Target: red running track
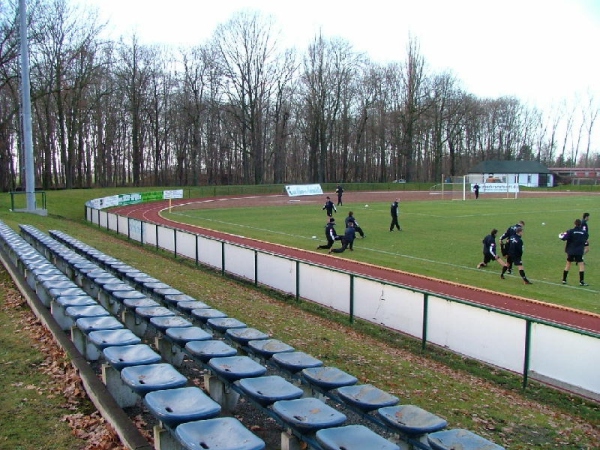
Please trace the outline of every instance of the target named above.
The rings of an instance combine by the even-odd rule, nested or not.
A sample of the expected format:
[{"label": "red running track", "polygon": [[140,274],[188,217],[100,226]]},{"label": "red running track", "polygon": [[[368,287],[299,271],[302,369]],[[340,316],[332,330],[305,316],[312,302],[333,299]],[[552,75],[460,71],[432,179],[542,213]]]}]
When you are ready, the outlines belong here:
[{"label": "red running track", "polygon": [[[220,232],[191,225],[174,222],[161,217],[160,211],[170,207],[167,201],[156,202],[122,207],[112,210],[118,214],[199,234],[213,237],[254,248],[323,266],[327,266],[389,282],[482,305],[573,328],[600,334],[600,315],[592,313],[524,298],[408,273],[392,269],[334,257],[330,255],[288,247]],[[180,199],[172,201],[171,206],[187,204],[212,202],[210,207],[231,207],[231,203],[224,204],[217,199],[206,200]],[[248,206],[250,201],[260,197],[244,197],[244,205]]]}]

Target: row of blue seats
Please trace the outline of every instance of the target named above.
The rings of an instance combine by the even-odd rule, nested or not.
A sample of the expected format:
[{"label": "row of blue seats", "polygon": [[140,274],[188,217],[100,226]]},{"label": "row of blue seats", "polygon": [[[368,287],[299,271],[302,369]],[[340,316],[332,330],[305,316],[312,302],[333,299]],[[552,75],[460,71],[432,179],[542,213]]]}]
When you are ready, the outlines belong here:
[{"label": "row of blue seats", "polygon": [[[151,279],[132,268],[60,232],[50,232],[53,236],[122,279],[165,304],[177,308],[181,302],[183,312],[187,312],[209,330],[219,332],[248,353],[287,372],[316,391],[355,411],[383,428],[398,433],[414,446],[421,448],[450,448],[443,446],[457,440],[463,445],[470,443],[475,448],[501,448],[465,430],[440,431],[447,425],[445,421],[413,405],[397,405],[399,399],[370,385],[356,385],[357,379],[334,367],[323,367],[321,362],[269,337],[265,334],[202,304],[201,308],[194,308],[195,300],[155,279]],[[295,396],[301,391],[278,376],[264,376],[265,368],[244,356],[233,356],[231,347],[219,340],[198,340],[185,342],[184,352],[207,367],[221,379],[233,384],[237,391],[247,395],[262,407],[271,406],[272,415],[289,425],[299,438],[314,444],[308,436],[316,430],[317,442],[322,445],[330,434],[330,445],[348,439],[353,444],[380,437],[359,426],[332,428],[345,422],[345,416],[314,397],[284,403],[279,401],[284,395]],[[157,328],[177,344],[177,337],[169,337],[169,331],[185,333],[185,326],[164,329],[171,319],[186,320],[169,314],[163,306],[148,305],[135,308],[135,321],[141,317],[151,323],[162,320],[162,326]],[[308,422],[305,416],[306,411],[325,411],[326,422],[320,417],[312,417]],[[104,286],[111,283],[101,283],[100,292],[104,292]],[[109,289],[107,299],[117,291]],[[377,415],[369,414],[376,409]],[[420,435],[422,440],[414,439]]]},{"label": "row of blue seats", "polygon": [[[302,397],[303,391],[279,377],[275,376],[265,377],[257,377],[264,373],[265,369],[246,357],[232,357],[237,351],[221,341],[215,340],[208,341],[197,341],[187,342],[187,351],[192,357],[207,365],[210,370],[228,382],[240,383],[238,389],[250,395],[255,392],[261,407],[280,399]],[[255,338],[263,338],[268,337],[255,330],[249,329],[243,324],[243,329],[239,328],[240,322],[233,323],[233,319],[224,317],[222,313],[206,308],[192,309],[195,317],[201,319],[203,325],[210,321],[209,328],[214,331],[226,331],[235,341],[245,343],[256,343],[262,352],[272,352],[274,340],[251,340]],[[323,417],[328,409],[324,403],[319,402],[321,408],[317,408],[312,399],[309,404],[304,400],[295,405],[297,409],[315,411],[320,410]],[[295,427],[301,429],[302,438],[306,438],[306,430],[312,431],[307,423],[300,423]],[[358,427],[353,434],[365,435],[368,431]],[[340,418],[344,419],[342,415],[336,413],[336,422],[327,422],[333,425],[338,424]],[[188,333],[192,331],[191,327],[180,330]],[[271,345],[261,346],[262,342]],[[186,339],[183,335],[178,339]],[[212,395],[215,389],[210,389]],[[249,376],[256,377],[245,379]]]},{"label": "row of blue seats", "polygon": [[[265,443],[233,417],[217,417],[222,408],[197,387],[190,386],[187,379],[170,365],[160,361],[160,356],[154,353],[151,348],[139,343],[140,339],[106,312],[97,315],[85,316],[75,311],[82,306],[73,306],[65,308],[64,317],[75,321],[77,329],[84,329],[90,333],[104,333],[106,338],[118,345],[101,345],[103,356],[111,363],[103,367],[112,371],[105,380],[112,393],[123,394],[122,400],[143,398],[150,411],[170,425],[174,440],[163,439],[159,448],[168,449],[185,449],[220,448],[257,450],[265,448]],[[0,233],[3,250],[10,255],[11,261],[20,269],[21,273],[38,291],[51,296],[51,307],[60,297],[61,289],[69,290],[68,297],[85,299],[89,303],[91,297],[79,288],[68,284],[68,278],[59,279],[61,272],[42,255],[7,226],[0,222]],[[193,411],[182,416],[180,420],[170,412],[172,404],[178,412],[182,403],[174,398],[186,399]],[[41,270],[46,275],[54,269],[55,278],[51,287],[42,278],[35,280]],[[120,334],[126,340],[133,340],[126,346],[116,334]],[[94,307],[99,312],[100,304],[87,304],[83,308]],[[105,342],[99,335],[98,342]]]}]

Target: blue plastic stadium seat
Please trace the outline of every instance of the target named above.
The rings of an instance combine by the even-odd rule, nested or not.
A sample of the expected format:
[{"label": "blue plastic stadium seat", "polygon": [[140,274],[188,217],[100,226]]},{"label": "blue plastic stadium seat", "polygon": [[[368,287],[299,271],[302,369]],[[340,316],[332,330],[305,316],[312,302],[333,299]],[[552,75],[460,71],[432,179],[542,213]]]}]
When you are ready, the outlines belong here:
[{"label": "blue plastic stadium seat", "polygon": [[230,356],[226,357],[216,357],[209,360],[208,364],[212,371],[214,373],[221,378],[230,381],[235,381],[244,378],[248,378],[262,376],[267,372],[266,368],[249,357],[245,356]]},{"label": "blue plastic stadium seat", "polygon": [[[143,293],[153,298],[157,298],[157,295],[155,293],[156,290],[162,290],[169,289],[172,287],[164,282],[158,281],[153,282],[149,281],[141,283],[141,287],[137,287]],[[163,300],[160,297],[159,300]]]},{"label": "blue plastic stadium seat", "polygon": [[[211,318],[223,318],[228,316],[224,312],[211,308],[199,308],[191,310],[191,315],[196,319],[203,324],[206,324],[207,320]],[[178,308],[180,307],[178,304]]]},{"label": "blue plastic stadium seat", "polygon": [[357,378],[335,367],[317,367],[313,368],[307,368],[302,370],[302,375],[309,384],[316,386],[321,389],[326,390],[334,389],[339,387],[353,385],[357,383]]},{"label": "blue plastic stadium seat", "polygon": [[260,340],[267,339],[271,336],[261,331],[253,328],[238,328],[234,329],[228,329],[225,334],[227,338],[238,344],[246,346],[250,340]]},{"label": "blue plastic stadium seat", "polygon": [[503,450],[504,448],[486,439],[467,430],[461,429],[450,429],[452,430],[439,431],[428,435],[428,441],[433,450],[452,450],[456,449],[465,450]]},{"label": "blue plastic stadium seat", "polygon": [[248,342],[248,346],[251,351],[255,354],[260,356],[266,359],[271,358],[275,354],[285,352],[293,352],[295,349],[291,346],[279,340],[275,339],[266,339],[262,340],[252,340]]},{"label": "blue plastic stadium seat", "polygon": [[139,395],[142,396],[149,392],[158,390],[179,388],[185,386],[187,382],[187,378],[176,370],[172,365],[164,363],[125,367],[121,372],[121,378],[123,382]]},{"label": "blue plastic stadium seat", "polygon": [[88,296],[61,296],[51,303],[51,313],[55,320],[61,327],[61,329],[66,330],[70,328],[73,324],[72,319],[67,317],[65,314],[67,308],[75,306],[87,306],[98,305],[98,303],[92,298]]},{"label": "blue plastic stadium seat", "polygon": [[201,341],[190,341],[185,345],[185,349],[194,357],[205,363],[211,359],[217,357],[222,357],[233,356],[237,354],[237,350],[224,342],[219,340],[205,340]]},{"label": "blue plastic stadium seat", "polygon": [[394,450],[399,450],[399,446],[389,441],[363,425],[349,425],[347,426],[334,428],[322,429],[316,432],[316,438],[318,442],[322,446],[324,450]]},{"label": "blue plastic stadium seat", "polygon": [[193,450],[205,450],[209,449],[228,450],[261,450],[265,448],[265,443],[240,423],[237,419],[230,417],[224,417],[185,423],[179,425],[176,429],[176,437],[186,449]]},{"label": "blue plastic stadium seat", "polygon": [[303,396],[303,390],[294,385],[283,378],[279,376],[274,375],[272,376],[263,376],[252,378],[246,378],[240,379],[237,383],[243,392],[255,401],[262,406],[267,406],[277,401],[297,399]]},{"label": "blue plastic stadium seat", "polygon": [[183,300],[178,302],[177,302],[176,306],[178,310],[179,310],[189,315],[193,310],[197,309],[210,308],[210,306],[203,302],[196,300]]},{"label": "blue plastic stadium seat", "polygon": [[342,413],[313,397],[308,397],[292,400],[284,400],[275,402],[272,406],[272,410],[285,422],[293,428],[297,429],[304,433],[307,432],[315,432],[320,429],[335,427],[343,424],[346,420],[346,416]]},{"label": "blue plastic stadium seat", "polygon": [[184,294],[167,294],[165,295],[164,296],[164,302],[170,305],[176,305],[180,302],[187,301],[193,301],[197,300],[188,295]]},{"label": "blue plastic stadium seat", "polygon": [[141,306],[136,308],[135,307],[135,312],[138,317],[148,320],[153,317],[174,317],[175,315],[172,311],[167,308],[160,306]]},{"label": "blue plastic stadium seat", "polygon": [[112,330],[117,329],[124,328],[124,325],[115,318],[111,316],[100,316],[102,317],[81,318],[76,321],[76,327],[86,334],[86,335],[93,331],[100,330]]},{"label": "blue plastic stadium seat", "polygon": [[188,320],[182,317],[173,315],[169,315],[167,316],[154,316],[150,318],[150,324],[155,328],[161,332],[164,333],[166,329],[170,328],[174,328],[191,327],[193,324]]},{"label": "blue plastic stadium seat", "polygon": [[153,297],[157,298],[160,301],[165,301],[166,296],[182,295],[184,294],[180,291],[172,287],[169,287],[165,288],[159,288],[153,289]]},{"label": "blue plastic stadium seat", "polygon": [[246,328],[247,326],[246,324],[237,319],[229,317],[221,317],[217,318],[212,318],[208,319],[206,323],[208,327],[215,331],[219,333],[223,333],[232,328]]},{"label": "blue plastic stadium seat", "polygon": [[112,365],[115,369],[120,370],[126,367],[139,365],[154,364],[161,361],[161,356],[145,344],[136,344],[132,345],[128,345],[107,347],[102,351],[107,362]]},{"label": "blue plastic stadium seat", "polygon": [[337,389],[338,396],[346,403],[366,412],[385,407],[396,405],[400,399],[370,384],[362,384],[360,385],[344,386]]},{"label": "blue plastic stadium seat", "polygon": [[293,352],[287,352],[274,354],[271,360],[283,369],[292,373],[296,373],[306,368],[319,367],[323,365],[322,361],[317,359],[312,356],[300,351]]},{"label": "blue plastic stadium seat", "polygon": [[101,351],[108,347],[115,346],[140,344],[141,339],[128,329],[117,329],[115,330],[99,330],[90,332],[88,336],[89,341]]},{"label": "blue plastic stadium seat", "polygon": [[213,400],[200,389],[194,386],[175,389],[161,390],[150,392],[144,398],[144,402],[152,414],[166,426],[173,428],[182,423],[203,419],[208,419],[217,416],[221,411],[221,406]]},{"label": "blue plastic stadium seat", "polygon": [[153,300],[142,294],[142,297],[131,298],[127,298],[123,300],[123,304],[126,308],[131,309],[136,309],[140,307],[159,307],[160,304]]},{"label": "blue plastic stadium seat", "polygon": [[188,342],[197,341],[201,341],[210,340],[214,337],[212,335],[199,327],[193,326],[192,327],[174,328],[169,328],[165,330],[165,336],[173,342],[179,346],[184,347]]},{"label": "blue plastic stadium seat", "polygon": [[71,306],[65,309],[65,319],[60,325],[63,330],[67,330],[80,318],[89,317],[93,317],[110,316],[110,313],[104,308],[100,305],[96,304],[97,305],[79,306]]},{"label": "blue plastic stadium seat", "polygon": [[447,421],[425,410],[413,405],[400,405],[396,406],[384,407],[377,410],[378,414],[388,425],[402,433],[409,436],[417,436],[442,430],[447,427]]},{"label": "blue plastic stadium seat", "polygon": [[118,302],[122,303],[126,300],[143,299],[147,299],[147,296],[146,296],[140,292],[133,290],[135,291],[121,291],[115,292],[114,291],[113,296]]}]

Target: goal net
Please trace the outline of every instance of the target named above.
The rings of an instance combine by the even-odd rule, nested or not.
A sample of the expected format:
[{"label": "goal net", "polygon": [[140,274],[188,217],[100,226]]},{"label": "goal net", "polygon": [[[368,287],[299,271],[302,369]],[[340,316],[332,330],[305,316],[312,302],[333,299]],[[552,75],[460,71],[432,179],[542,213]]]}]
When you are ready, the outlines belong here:
[{"label": "goal net", "polygon": [[471,185],[469,181],[468,176],[455,176],[451,177],[447,177],[444,181],[443,185],[443,197],[448,199],[455,200],[465,200],[469,198],[469,194],[471,190]]}]

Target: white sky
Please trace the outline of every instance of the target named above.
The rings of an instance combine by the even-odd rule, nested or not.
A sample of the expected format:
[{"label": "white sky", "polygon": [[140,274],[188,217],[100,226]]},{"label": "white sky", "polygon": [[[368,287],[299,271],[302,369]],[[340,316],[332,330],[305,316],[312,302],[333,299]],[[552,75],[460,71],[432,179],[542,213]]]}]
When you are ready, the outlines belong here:
[{"label": "white sky", "polygon": [[421,52],[430,68],[435,72],[450,71],[461,81],[467,91],[481,97],[513,96],[544,109],[565,99],[571,103],[578,96],[586,99],[590,91],[598,103],[600,95],[600,0],[388,0],[372,0],[361,2],[350,0],[168,0],[71,0],[98,7],[101,18],[108,21],[112,37],[129,36],[134,30],[143,44],[160,43],[192,45],[204,44],[219,24],[227,22],[234,12],[246,8],[260,11],[274,17],[275,25],[281,28],[282,43],[303,50],[319,30],[327,37],[341,37],[350,42],[357,51],[364,51],[375,62],[404,61],[409,34],[419,39]]}]

